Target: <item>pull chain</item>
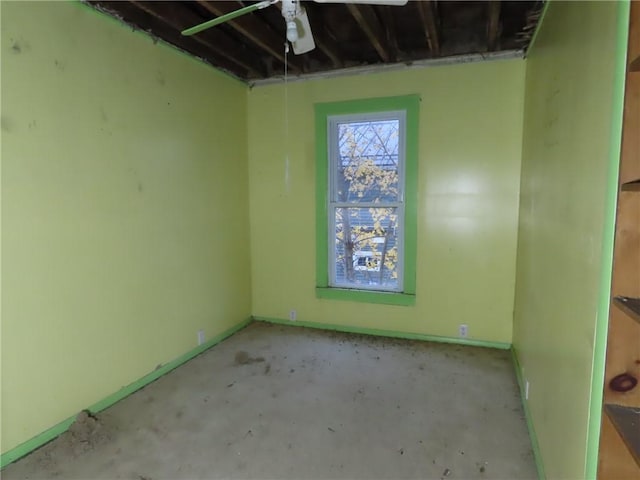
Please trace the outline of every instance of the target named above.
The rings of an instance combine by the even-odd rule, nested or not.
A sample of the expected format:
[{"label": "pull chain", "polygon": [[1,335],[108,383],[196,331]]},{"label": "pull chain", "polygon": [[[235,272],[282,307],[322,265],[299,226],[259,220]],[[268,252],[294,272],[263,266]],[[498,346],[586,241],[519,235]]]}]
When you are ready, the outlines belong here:
[{"label": "pull chain", "polygon": [[284,121],[285,159],[285,171],[284,173],[285,189],[288,194],[289,190],[289,122],[288,115],[289,111],[288,106],[288,62],[289,44],[285,40],[284,47],[284,55],[285,59],[284,66]]}]

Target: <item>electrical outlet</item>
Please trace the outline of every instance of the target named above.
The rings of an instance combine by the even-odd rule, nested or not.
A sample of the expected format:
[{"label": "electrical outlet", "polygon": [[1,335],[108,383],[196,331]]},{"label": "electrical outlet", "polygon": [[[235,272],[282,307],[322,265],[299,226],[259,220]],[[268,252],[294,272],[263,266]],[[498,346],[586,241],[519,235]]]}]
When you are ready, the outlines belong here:
[{"label": "electrical outlet", "polygon": [[294,308],[293,310],[290,310],[289,315],[289,320],[292,321],[296,321],[297,319],[297,312]]},{"label": "electrical outlet", "polygon": [[205,335],[204,330],[198,330],[197,335],[197,341],[198,345],[203,345],[201,344],[205,343]]},{"label": "electrical outlet", "polygon": [[529,398],[529,382],[527,379],[525,382],[525,400],[528,400]]},{"label": "electrical outlet", "polygon": [[468,334],[468,325],[464,324],[460,324],[459,327],[459,337],[466,338]]}]

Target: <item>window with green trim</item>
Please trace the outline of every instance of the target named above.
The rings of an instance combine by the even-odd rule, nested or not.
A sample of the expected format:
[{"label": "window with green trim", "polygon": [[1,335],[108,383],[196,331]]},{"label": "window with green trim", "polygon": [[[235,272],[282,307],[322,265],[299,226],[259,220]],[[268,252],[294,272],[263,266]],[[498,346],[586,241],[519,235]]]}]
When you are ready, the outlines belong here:
[{"label": "window with green trim", "polygon": [[398,304],[412,304],[415,293],[417,133],[419,97],[412,95],[322,104],[316,105],[317,190],[317,292],[320,297]]}]

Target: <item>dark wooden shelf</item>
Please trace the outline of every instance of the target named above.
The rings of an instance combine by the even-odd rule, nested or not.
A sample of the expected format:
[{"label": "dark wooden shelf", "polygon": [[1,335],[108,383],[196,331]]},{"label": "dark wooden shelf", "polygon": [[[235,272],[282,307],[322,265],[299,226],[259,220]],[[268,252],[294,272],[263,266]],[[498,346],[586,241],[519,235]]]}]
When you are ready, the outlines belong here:
[{"label": "dark wooden shelf", "polygon": [[640,323],[640,298],[636,298],[620,296],[616,296],[613,300],[615,305],[636,321]]},{"label": "dark wooden shelf", "polygon": [[628,69],[631,72],[640,72],[640,55],[630,62]]},{"label": "dark wooden shelf", "polygon": [[629,407],[613,404],[605,404],[604,408],[605,412],[610,419],[619,434],[636,462],[640,467],[640,407]]},{"label": "dark wooden shelf", "polygon": [[621,190],[624,191],[640,191],[640,179],[629,182],[623,183],[621,186]]}]

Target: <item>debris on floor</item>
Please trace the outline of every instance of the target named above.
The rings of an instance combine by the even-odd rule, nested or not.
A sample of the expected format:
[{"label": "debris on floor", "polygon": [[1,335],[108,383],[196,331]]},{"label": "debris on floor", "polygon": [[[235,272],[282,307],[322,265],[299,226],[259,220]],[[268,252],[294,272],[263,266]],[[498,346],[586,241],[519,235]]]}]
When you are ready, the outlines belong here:
[{"label": "debris on floor", "polygon": [[266,478],[289,480],[324,478],[338,479],[466,479],[536,479],[535,465],[510,355],[506,351],[403,340],[255,323],[99,414],[82,411],[67,432],[32,454],[3,469],[2,480],[83,478],[117,478],[134,480],[226,478],[232,480],[258,480]]},{"label": "debris on floor", "polygon": [[266,361],[264,357],[257,357],[253,358],[245,351],[238,351],[235,356],[235,363],[238,365],[244,365]]},{"label": "debris on floor", "polygon": [[75,420],[66,432],[61,437],[64,445],[76,455],[83,453],[107,442],[111,439],[111,435],[103,426],[102,422],[98,416],[94,415],[87,410],[83,410],[77,415]]}]

